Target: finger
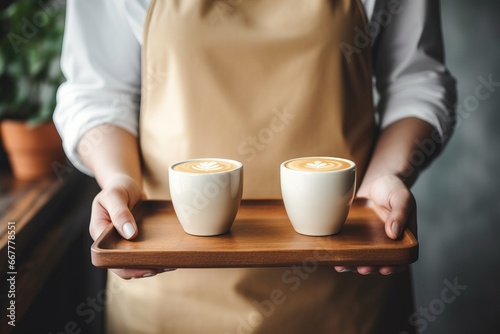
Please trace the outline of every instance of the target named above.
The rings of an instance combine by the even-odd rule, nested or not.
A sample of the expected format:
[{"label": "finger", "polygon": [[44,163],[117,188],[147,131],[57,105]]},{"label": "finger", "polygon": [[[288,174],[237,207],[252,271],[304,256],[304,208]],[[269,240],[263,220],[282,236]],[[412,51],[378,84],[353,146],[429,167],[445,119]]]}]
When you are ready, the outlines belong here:
[{"label": "finger", "polygon": [[396,274],[401,272],[407,269],[408,266],[404,265],[405,266],[383,266],[379,268],[379,273],[383,275],[387,275]]},{"label": "finger", "polygon": [[415,206],[415,201],[410,191],[405,187],[401,187],[393,191],[389,200],[390,202],[390,212],[385,222],[385,229],[386,233],[389,237],[393,239],[397,239],[401,234],[404,229],[406,224],[410,217],[410,213],[414,210]]},{"label": "finger", "polygon": [[89,231],[91,236],[93,240],[96,240],[107,227],[111,224],[111,220],[107,211],[100,202],[100,195],[97,195],[92,204],[91,215],[89,227]]},{"label": "finger", "polygon": [[367,275],[372,273],[379,272],[378,271],[377,267],[371,266],[360,266],[356,267],[342,266],[334,266],[334,268],[337,272],[341,273],[348,272],[356,272],[362,275]]},{"label": "finger", "polygon": [[354,267],[342,266],[334,266],[334,268],[337,272],[341,273],[346,272],[351,272],[356,271]]},{"label": "finger", "polygon": [[389,275],[394,273],[396,269],[395,267],[385,266],[379,268],[379,273],[383,275]]},{"label": "finger", "polygon": [[113,189],[103,194],[101,202],[106,209],[113,224],[121,236],[127,239],[133,239],[137,234],[137,225],[129,207],[128,199],[126,193],[117,189]]},{"label": "finger", "polygon": [[122,278],[127,280],[130,279],[146,278],[155,276],[158,274],[162,273],[177,270],[175,269],[170,268],[166,269],[111,269],[112,272]]},{"label": "finger", "polygon": [[351,272],[356,272],[363,275],[373,274],[378,272],[383,275],[387,275],[396,274],[402,272],[408,268],[407,264],[400,266],[382,266],[378,268],[374,266],[360,266],[356,267],[340,266],[334,266],[335,270],[340,273]]},{"label": "finger", "polygon": [[[99,194],[94,200],[92,207],[92,212],[89,227],[89,231],[92,238],[96,240],[103,231],[112,223],[113,223],[120,235],[127,239],[131,239],[137,235],[137,230],[135,221],[129,209],[123,203],[113,204],[114,201],[104,198]],[[110,212],[110,210],[113,211],[114,221]],[[121,209],[123,213],[119,213]],[[109,202],[113,203],[109,204]]]},{"label": "finger", "polygon": [[358,266],[357,268],[357,272],[362,275],[366,275],[370,274],[374,272],[377,272],[377,268],[372,266]]}]

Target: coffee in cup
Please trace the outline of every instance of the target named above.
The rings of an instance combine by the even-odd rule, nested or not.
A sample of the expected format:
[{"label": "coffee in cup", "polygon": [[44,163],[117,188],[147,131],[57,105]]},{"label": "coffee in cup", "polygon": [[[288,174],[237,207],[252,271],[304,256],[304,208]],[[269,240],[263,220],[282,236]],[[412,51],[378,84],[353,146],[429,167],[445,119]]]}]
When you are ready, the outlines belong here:
[{"label": "coffee in cup", "polygon": [[187,161],[180,163],[174,165],[174,170],[182,172],[198,174],[218,173],[230,171],[238,168],[239,165],[227,160],[215,159],[205,159],[201,160],[195,160]]},{"label": "coffee in cup", "polygon": [[229,231],[240,206],[243,183],[243,165],[236,160],[218,159],[193,159],[176,163],[169,167],[169,184],[172,203],[177,216],[182,227],[186,233],[201,236],[209,236],[222,234]]},{"label": "coffee in cup", "polygon": [[351,162],[344,160],[333,158],[325,158],[323,157],[319,158],[313,157],[311,158],[304,158],[292,160],[288,161],[285,165],[285,167],[293,170],[315,172],[325,172],[341,170],[351,167]]},{"label": "coffee in cup", "polygon": [[340,232],[350,210],[354,196],[356,180],[356,166],[354,162],[346,159],[331,157],[302,157],[283,162],[280,167],[280,180],[283,200],[287,214],[295,231],[301,234],[315,236],[331,235]]}]

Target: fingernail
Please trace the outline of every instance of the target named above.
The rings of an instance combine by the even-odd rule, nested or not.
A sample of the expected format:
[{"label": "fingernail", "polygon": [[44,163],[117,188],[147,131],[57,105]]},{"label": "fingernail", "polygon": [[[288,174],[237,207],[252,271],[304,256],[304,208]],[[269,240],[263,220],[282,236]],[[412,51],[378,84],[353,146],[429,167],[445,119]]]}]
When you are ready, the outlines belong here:
[{"label": "fingernail", "polygon": [[340,271],[341,273],[346,272],[352,272],[352,270],[350,269],[346,268]]},{"label": "fingernail", "polygon": [[145,278],[154,276],[157,274],[151,273],[144,273],[146,274],[142,275],[142,278]]},{"label": "fingernail", "polygon": [[123,232],[126,239],[130,239],[133,236],[135,232],[133,225],[129,222],[128,222],[123,225]]},{"label": "fingernail", "polygon": [[398,222],[394,222],[392,225],[391,229],[393,234],[396,236],[394,237],[399,237],[400,233],[399,223]]}]

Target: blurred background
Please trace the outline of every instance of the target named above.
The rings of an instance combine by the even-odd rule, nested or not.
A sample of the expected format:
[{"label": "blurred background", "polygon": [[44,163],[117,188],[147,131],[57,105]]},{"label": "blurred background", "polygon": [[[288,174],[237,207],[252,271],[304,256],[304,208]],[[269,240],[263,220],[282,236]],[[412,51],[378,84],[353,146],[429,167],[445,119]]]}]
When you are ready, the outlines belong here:
[{"label": "blurred background", "polygon": [[[500,0],[441,0],[443,27],[447,65],[458,82],[458,100],[459,106],[458,125],[444,152],[422,175],[413,189],[418,203],[420,258],[413,266],[417,310],[409,320],[417,325],[418,333],[500,333],[500,290],[499,286],[500,268],[500,117]],[[37,297],[25,312],[23,322],[17,328],[18,333],[32,332],[33,324],[37,324],[37,332],[61,332],[82,329],[82,333],[99,333],[102,328],[102,304],[98,299],[103,296],[104,272],[92,267],[89,260],[90,239],[87,232],[89,200],[97,190],[93,182],[72,169],[63,161],[51,169],[57,176],[59,190],[75,197],[75,186],[83,198],[77,207],[64,206],[74,216],[57,218],[62,224],[78,226],[72,233],[71,243],[57,245],[59,252],[51,251],[52,256],[42,258],[37,277],[43,277],[38,290],[32,290]],[[17,12],[2,12],[2,52],[0,56],[0,117],[20,119],[32,124],[45,122],[50,115],[54,102],[51,98],[55,81],[60,81],[60,73],[49,59],[60,47],[60,37],[64,16],[64,0],[35,2],[19,0]],[[7,198],[2,194],[14,192],[27,192],[25,183],[5,181],[4,173],[10,173],[5,151],[0,149],[0,182],[0,209],[8,210],[20,203],[11,197]],[[12,40],[6,38],[6,33],[14,29],[6,25],[9,20],[22,23],[22,17],[29,17],[37,25],[25,30],[27,40],[15,39],[20,51],[12,54]],[[490,95],[486,98],[478,100],[476,87],[489,81],[494,83],[480,91]],[[40,250],[27,249],[20,257],[31,258]],[[7,115],[13,106],[24,111],[23,115]],[[91,319],[81,315],[90,310],[90,305],[97,305]],[[29,99],[25,87],[40,86]],[[35,232],[20,234],[20,240],[28,242]],[[68,239],[57,224],[53,226],[48,222],[47,228],[53,228]],[[42,184],[38,186],[45,193],[52,191],[50,187]],[[27,269],[36,267],[36,261],[30,261]],[[19,108],[21,101],[29,101],[29,105]],[[2,227],[8,217],[0,215]],[[21,83],[13,90],[12,81]]]},{"label": "blurred background", "polygon": [[[413,266],[417,307],[429,309],[428,317],[419,314],[419,328],[425,333],[500,333],[500,289],[499,285],[500,271],[500,188],[500,83],[500,2],[495,0],[441,0],[442,15],[447,65],[458,82],[458,102],[466,112],[459,114],[457,127],[444,152],[421,176],[413,189],[417,199],[419,228],[420,254],[418,262]],[[490,75],[498,83],[491,95],[477,106],[473,105],[476,87],[481,84],[479,78],[487,79]],[[446,286],[444,280],[454,283],[455,278],[459,285],[467,286],[452,303],[439,303],[441,292]]]}]

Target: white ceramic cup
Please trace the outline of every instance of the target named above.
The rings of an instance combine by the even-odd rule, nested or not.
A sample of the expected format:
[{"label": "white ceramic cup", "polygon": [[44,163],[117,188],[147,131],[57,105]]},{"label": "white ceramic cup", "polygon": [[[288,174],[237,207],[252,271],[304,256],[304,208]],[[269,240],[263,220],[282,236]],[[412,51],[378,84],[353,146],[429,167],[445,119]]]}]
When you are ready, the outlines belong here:
[{"label": "white ceramic cup", "polygon": [[295,231],[301,234],[313,236],[323,236],[335,234],[341,231],[350,210],[354,196],[356,181],[356,164],[350,160],[332,157],[305,157],[288,160],[282,163],[280,167],[280,177],[282,196],[287,214]]},{"label": "white ceramic cup", "polygon": [[186,233],[199,236],[210,236],[222,234],[229,231],[237,213],[241,202],[243,182],[243,164],[233,160],[214,158],[194,159],[174,163],[169,168],[169,180],[170,194],[173,206],[180,223]]}]

